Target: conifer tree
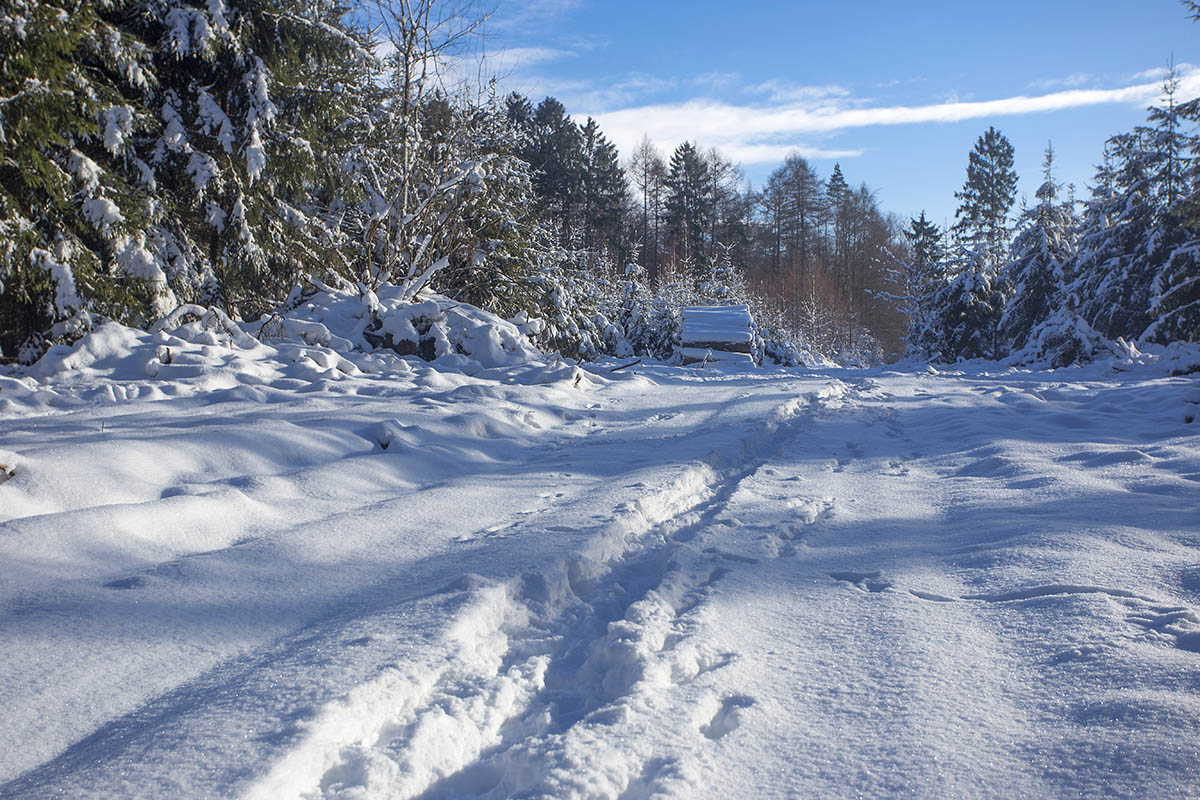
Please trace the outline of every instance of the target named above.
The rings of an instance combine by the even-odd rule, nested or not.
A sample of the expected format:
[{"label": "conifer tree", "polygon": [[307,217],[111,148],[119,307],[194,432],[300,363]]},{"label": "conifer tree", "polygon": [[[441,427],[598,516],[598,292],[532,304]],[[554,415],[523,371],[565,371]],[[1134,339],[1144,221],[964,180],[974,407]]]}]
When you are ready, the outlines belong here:
[{"label": "conifer tree", "polygon": [[929,355],[936,346],[936,333],[934,329],[934,303],[936,294],[945,282],[944,248],[942,242],[942,234],[937,225],[930,222],[923,210],[918,217],[910,219],[910,227],[902,232],[908,244],[908,258],[902,265],[902,273],[899,277],[906,294],[900,299],[902,303],[901,309],[908,317],[906,348],[911,357],[924,357]]},{"label": "conifer tree", "polygon": [[1110,138],[1106,144],[1104,160],[1097,174],[1091,197],[1087,203],[1080,232],[1078,253],[1070,266],[1069,302],[1095,330],[1107,338],[1135,338],[1151,322],[1148,315],[1149,289],[1152,273],[1143,249],[1153,225],[1153,207],[1146,155],[1136,134],[1121,134]]},{"label": "conifer tree", "polygon": [[41,355],[40,336],[58,321],[86,328],[88,311],[133,322],[154,314],[157,295],[166,288],[161,274],[134,260],[119,263],[120,243],[144,224],[150,198],[143,182],[126,167],[127,140],[139,129],[154,123],[136,97],[152,80],[146,44],[109,21],[131,10],[128,6],[48,1],[7,3],[0,11],[0,353],[29,360]]},{"label": "conifer tree", "polygon": [[505,99],[505,110],[508,123],[521,133],[525,134],[531,129],[534,112],[533,106],[527,98],[514,91]]},{"label": "conifer tree", "polygon": [[582,206],[585,248],[592,251],[618,252],[621,242],[621,223],[625,211],[626,187],[624,170],[620,166],[617,148],[604,136],[595,120],[589,117],[581,130],[582,186]]},{"label": "conifer tree", "polygon": [[832,247],[834,264],[838,282],[844,292],[849,283],[849,261],[851,245],[849,237],[849,229],[850,223],[848,209],[851,193],[850,187],[845,180],[839,163],[835,163],[832,173],[826,187],[826,194],[833,231]]},{"label": "conifer tree", "polygon": [[666,180],[666,221],[668,232],[674,247],[677,265],[686,265],[693,270],[700,270],[705,266],[707,257],[706,238],[711,218],[711,186],[707,165],[692,143],[685,142],[678,146],[672,156]]},{"label": "conifer tree", "polygon": [[1142,126],[1110,138],[1081,232],[1079,254],[1071,266],[1070,299],[1084,319],[1104,337],[1166,341],[1195,336],[1190,316],[1194,307],[1188,293],[1195,290],[1193,249],[1187,243],[1194,238],[1187,225],[1189,156],[1196,148],[1195,139],[1184,132],[1178,106],[1173,103],[1174,81],[1170,75],[1166,83],[1167,106],[1150,110],[1151,126]]},{"label": "conifer tree", "polygon": [[347,8],[335,0],[284,0],[268,5],[249,0],[143,0],[147,12],[135,18],[138,32],[152,46],[157,87],[149,102],[163,125],[139,145],[157,191],[167,197],[145,246],[183,296],[225,306],[231,312],[256,316],[284,297],[300,270],[317,269],[326,259],[328,238],[308,213],[313,189],[338,194],[342,176],[333,168],[341,159],[336,145],[347,143],[335,133],[354,113],[355,94],[345,87],[366,84],[373,62],[365,35],[343,27]]},{"label": "conifer tree", "polygon": [[311,232],[322,225],[305,212],[316,192],[338,193],[337,126],[344,120],[345,86],[357,81],[373,60],[362,36],[344,27],[345,7],[326,0],[314,3],[282,0],[269,6],[247,0],[122,0],[115,2],[84,1],[67,5],[18,2],[2,27],[5,135],[3,161],[15,174],[3,186],[25,188],[4,194],[1,224],[18,230],[8,241],[1,315],[14,320],[0,327],[23,336],[69,316],[86,325],[82,312],[94,312],[139,325],[172,310],[177,300],[200,300],[255,313],[283,296],[291,278],[302,266],[323,264],[328,251]]},{"label": "conifer tree", "polygon": [[1078,224],[1072,203],[1061,199],[1061,187],[1053,178],[1054,150],[1048,144],[1043,163],[1043,181],[1036,193],[1037,204],[1024,210],[1018,223],[1011,259],[1005,268],[1005,284],[1012,289],[1000,326],[1003,339],[1010,350],[1020,350],[1028,344],[1034,329],[1061,309],[1065,303],[1064,281],[1064,267],[1074,255],[1074,231]]},{"label": "conifer tree", "polygon": [[931,349],[945,360],[986,358],[997,359],[1002,355],[997,328],[1003,311],[1003,297],[998,285],[998,273],[977,251],[960,248],[950,265],[952,278],[937,291],[933,301]]},{"label": "conifer tree", "polygon": [[534,171],[534,187],[543,209],[559,232],[560,241],[564,246],[570,245],[577,230],[582,199],[582,174],[583,170],[582,137],[579,128],[570,118],[564,106],[555,98],[547,97],[536,107],[532,121],[531,139],[527,153],[527,159]]},{"label": "conifer tree", "polygon": [[1141,338],[1165,342],[1175,340],[1200,341],[1200,180],[1200,137],[1185,131],[1186,124],[1200,121],[1200,101],[1194,100],[1181,106],[1174,101],[1179,82],[1173,67],[1164,84],[1165,105],[1150,109],[1149,121],[1154,124],[1156,156],[1156,177],[1159,212],[1156,236],[1161,257],[1151,282],[1150,307],[1151,323]]},{"label": "conifer tree", "polygon": [[1007,139],[992,127],[978,139],[970,155],[964,188],[954,196],[961,200],[953,230],[957,252],[949,262],[949,280],[937,294],[935,300],[934,325],[937,348],[944,359],[967,358],[1000,358],[1003,343],[997,329],[1004,309],[1003,277],[1000,272],[1008,236],[1007,219],[1015,194],[1017,177],[1013,169],[1013,149]]},{"label": "conifer tree", "polygon": [[986,267],[997,269],[1004,259],[1008,235],[1008,216],[1014,202],[1018,177],[1013,168],[1014,152],[1010,141],[991,126],[977,141],[969,157],[966,181],[961,191],[954,196],[961,201],[953,228],[956,243],[976,252],[978,260]]}]

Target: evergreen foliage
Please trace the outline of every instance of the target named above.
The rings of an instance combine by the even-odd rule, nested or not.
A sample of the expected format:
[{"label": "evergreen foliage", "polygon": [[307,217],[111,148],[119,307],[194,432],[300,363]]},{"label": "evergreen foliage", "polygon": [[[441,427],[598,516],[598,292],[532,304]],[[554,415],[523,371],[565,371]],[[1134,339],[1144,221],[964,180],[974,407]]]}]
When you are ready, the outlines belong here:
[{"label": "evergreen foliage", "polygon": [[667,232],[679,263],[692,272],[702,269],[708,255],[707,236],[712,217],[710,205],[712,190],[708,166],[691,142],[685,142],[677,147],[671,158],[665,181],[667,192],[665,203]]},{"label": "evergreen foliage", "polygon": [[1009,350],[1020,350],[1028,345],[1035,327],[1055,314],[1065,304],[1064,267],[1075,253],[1074,236],[1078,221],[1074,212],[1073,201],[1060,199],[1061,187],[1053,178],[1054,149],[1048,145],[1043,162],[1043,181],[1036,193],[1037,205],[1024,209],[1019,220],[1010,258],[1004,273],[1005,285],[1010,287],[1010,294],[1000,325],[1001,338]]},{"label": "evergreen foliage", "polygon": [[927,219],[923,210],[918,217],[910,219],[909,227],[903,231],[908,250],[903,258],[898,258],[893,281],[902,290],[899,294],[885,293],[885,297],[897,303],[898,309],[907,317],[906,344],[906,355],[911,358],[928,358],[938,346],[934,324],[935,296],[945,281],[945,256],[942,233],[938,227]]},{"label": "evergreen foliage", "polygon": [[998,327],[1003,312],[1004,298],[999,286],[998,276],[985,254],[960,247],[958,253],[950,262],[952,278],[934,295],[930,342],[933,350],[944,360],[985,358],[996,359],[1001,355]]},{"label": "evergreen foliage", "polygon": [[1008,237],[1008,216],[1014,202],[1018,176],[1013,168],[1014,150],[1007,138],[992,126],[979,138],[969,156],[966,181],[962,190],[954,195],[961,201],[953,228],[956,244],[975,252],[975,259],[981,259],[985,267],[997,269],[1003,260]]}]

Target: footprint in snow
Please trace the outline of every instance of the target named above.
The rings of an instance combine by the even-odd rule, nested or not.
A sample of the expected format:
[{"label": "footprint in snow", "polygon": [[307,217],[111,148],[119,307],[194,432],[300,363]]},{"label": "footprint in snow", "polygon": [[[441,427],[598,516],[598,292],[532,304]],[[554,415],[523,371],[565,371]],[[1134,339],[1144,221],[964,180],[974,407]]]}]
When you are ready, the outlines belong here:
[{"label": "footprint in snow", "polygon": [[714,547],[709,547],[702,550],[707,554],[714,555],[724,560],[751,565],[760,563],[758,559],[720,550]]},{"label": "footprint in snow", "polygon": [[1100,645],[1082,645],[1081,646],[1068,649],[1056,654],[1053,658],[1053,662],[1057,664],[1080,661],[1091,661],[1097,659],[1103,654],[1104,650]]},{"label": "footprint in snow", "polygon": [[840,571],[829,573],[831,577],[837,581],[848,583],[865,592],[876,593],[882,592],[887,589],[892,588],[893,584],[882,576],[882,571]]},{"label": "footprint in snow", "polygon": [[741,725],[743,711],[755,705],[755,699],[747,695],[732,695],[723,700],[716,712],[707,724],[701,726],[700,730],[703,735],[714,741],[724,737]]},{"label": "footprint in snow", "polygon": [[1200,653],[1200,614],[1186,606],[1151,606],[1128,617],[1129,622],[1145,629],[1147,637],[1157,641],[1164,641],[1181,650],[1194,653]]},{"label": "footprint in snow", "polygon": [[129,590],[141,588],[147,586],[149,582],[147,578],[143,576],[134,576],[115,580],[102,584],[106,588],[121,590]]}]

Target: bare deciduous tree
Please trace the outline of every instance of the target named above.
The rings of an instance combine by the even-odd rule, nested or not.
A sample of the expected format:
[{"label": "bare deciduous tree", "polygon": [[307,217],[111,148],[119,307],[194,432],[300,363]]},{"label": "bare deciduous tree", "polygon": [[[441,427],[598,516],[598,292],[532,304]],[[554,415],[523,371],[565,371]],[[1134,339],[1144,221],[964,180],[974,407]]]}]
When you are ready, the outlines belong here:
[{"label": "bare deciduous tree", "polygon": [[431,136],[431,111],[452,92],[451,84],[461,71],[462,57],[471,38],[477,34],[487,15],[476,11],[474,3],[443,0],[374,0],[363,8],[373,21],[389,70],[379,150],[361,164],[360,181],[373,209],[361,232],[367,261],[364,280],[371,289],[388,282],[401,286],[404,297],[411,299],[450,263],[445,242],[456,234],[452,226],[479,191],[484,177],[481,162],[462,159],[463,148],[455,146],[464,132],[441,130],[442,139]]}]

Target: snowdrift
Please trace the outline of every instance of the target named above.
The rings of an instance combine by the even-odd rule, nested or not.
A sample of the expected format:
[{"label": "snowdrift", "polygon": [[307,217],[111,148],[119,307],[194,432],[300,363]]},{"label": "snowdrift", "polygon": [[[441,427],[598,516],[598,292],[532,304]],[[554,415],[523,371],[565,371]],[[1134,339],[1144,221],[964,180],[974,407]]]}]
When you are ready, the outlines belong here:
[{"label": "snowdrift", "polygon": [[456,373],[507,383],[536,384],[583,378],[574,361],[537,350],[528,339],[542,330],[542,321],[520,316],[509,322],[480,309],[436,294],[425,294],[419,303],[400,302],[398,288],[387,286],[375,292],[333,288],[320,284],[296,288],[281,311],[252,322],[235,322],[220,309],[184,304],[145,331],[102,320],[75,342],[52,346],[33,366],[0,368],[0,413],[79,406],[92,403],[223,393],[224,399],[267,401],[275,392],[333,390],[347,379],[398,379],[427,372]]}]

